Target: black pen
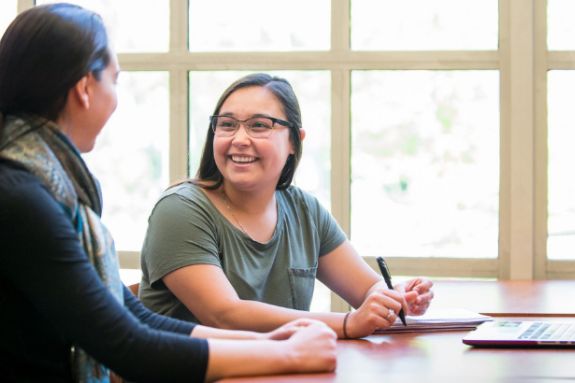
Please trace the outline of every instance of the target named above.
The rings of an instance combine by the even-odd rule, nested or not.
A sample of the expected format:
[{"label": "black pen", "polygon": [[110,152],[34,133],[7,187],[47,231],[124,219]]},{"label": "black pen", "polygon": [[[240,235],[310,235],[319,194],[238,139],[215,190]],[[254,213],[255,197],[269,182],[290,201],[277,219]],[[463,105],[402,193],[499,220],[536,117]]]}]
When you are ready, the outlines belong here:
[{"label": "black pen", "polygon": [[[387,266],[383,258],[381,257],[377,257],[377,262],[381,273],[386,284],[389,289],[393,290],[393,287],[391,279],[391,275]],[[405,327],[407,325],[403,308],[399,311],[398,316]]]}]

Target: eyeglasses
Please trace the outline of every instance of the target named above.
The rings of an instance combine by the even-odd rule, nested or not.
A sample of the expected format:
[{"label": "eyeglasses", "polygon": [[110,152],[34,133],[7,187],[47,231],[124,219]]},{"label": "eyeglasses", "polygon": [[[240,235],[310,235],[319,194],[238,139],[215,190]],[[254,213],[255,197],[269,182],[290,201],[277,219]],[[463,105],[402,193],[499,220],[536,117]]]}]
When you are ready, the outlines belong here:
[{"label": "eyeglasses", "polygon": [[287,121],[267,116],[255,116],[242,121],[230,116],[212,115],[214,116],[210,116],[210,125],[216,137],[231,137],[235,135],[239,129],[240,125],[243,124],[248,135],[253,138],[268,138],[277,124],[286,127],[292,127],[293,124]]}]

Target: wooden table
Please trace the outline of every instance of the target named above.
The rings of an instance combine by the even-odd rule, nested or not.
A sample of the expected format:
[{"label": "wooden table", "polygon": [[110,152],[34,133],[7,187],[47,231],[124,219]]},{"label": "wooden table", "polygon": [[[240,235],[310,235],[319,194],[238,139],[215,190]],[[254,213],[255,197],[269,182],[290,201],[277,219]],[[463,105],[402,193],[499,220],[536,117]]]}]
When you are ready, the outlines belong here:
[{"label": "wooden table", "polygon": [[[253,382],[272,382],[276,383],[299,382],[343,383],[368,382],[398,382],[402,383],[419,382],[561,382],[575,379],[575,349],[513,349],[473,348],[462,343],[461,339],[467,332],[453,331],[451,332],[398,334],[388,335],[376,335],[360,340],[338,340],[337,351],[338,366],[335,373],[317,374],[302,374],[229,379],[221,381],[228,383]],[[435,281],[434,307],[465,308],[477,312],[500,317],[544,317],[556,320],[575,320],[575,281]]]},{"label": "wooden table", "polygon": [[467,332],[445,332],[441,333],[397,334],[389,336],[379,335],[360,340],[352,340],[338,341],[338,365],[335,373],[323,374],[303,374],[276,376],[255,377],[221,380],[226,383],[255,382],[272,382],[276,383],[299,382],[303,383],[320,382],[354,383],[359,382],[397,382],[401,383],[422,382],[487,382],[560,382],[575,378],[575,350],[571,351],[558,349],[479,349],[464,345],[460,340]]},{"label": "wooden table", "polygon": [[575,281],[565,280],[547,280],[543,281],[434,281],[434,290],[435,296],[433,304],[436,307],[452,307],[465,308],[480,313],[493,316],[534,316],[575,317]]}]

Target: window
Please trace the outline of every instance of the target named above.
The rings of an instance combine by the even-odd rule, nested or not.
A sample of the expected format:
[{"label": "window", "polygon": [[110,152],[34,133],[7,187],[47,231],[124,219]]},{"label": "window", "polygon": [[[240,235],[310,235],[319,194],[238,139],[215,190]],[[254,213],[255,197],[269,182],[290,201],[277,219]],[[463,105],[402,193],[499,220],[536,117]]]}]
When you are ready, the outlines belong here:
[{"label": "window", "polygon": [[575,260],[575,179],[571,173],[570,168],[567,164],[575,163],[575,154],[573,147],[575,140],[575,111],[573,107],[575,100],[575,71],[554,71],[548,73],[549,125],[548,143],[549,151],[548,175],[549,179],[548,231],[547,254],[550,259]]},{"label": "window", "polygon": [[272,4],[265,0],[213,0],[209,1],[201,0],[189,0],[189,50],[196,52],[262,51],[296,51],[329,50],[330,6],[330,0],[317,0],[311,1],[305,0],[277,1]]},{"label": "window", "polygon": [[168,141],[169,137],[169,112],[168,73],[147,71],[145,72],[122,72],[118,81],[118,107],[101,134],[93,151],[84,155],[89,167],[100,181],[103,192],[104,207],[102,220],[114,235],[116,248],[120,250],[140,251],[147,227],[147,219],[156,201],[169,183]]},{"label": "window", "polygon": [[[105,186],[105,218],[117,241],[123,265],[138,267],[137,258],[151,205],[168,185],[195,174],[207,127],[207,119],[224,87],[246,72],[262,71],[279,74],[291,81],[301,102],[306,135],[303,159],[294,182],[318,196],[332,212],[359,251],[370,263],[377,254],[387,257],[394,274],[447,277],[536,278],[573,278],[575,274],[575,186],[570,170],[574,122],[571,101],[575,96],[575,42],[572,29],[575,10],[572,0],[468,0],[325,0],[280,2],[219,0],[99,0],[80,3],[102,12],[111,29],[123,72],[120,78],[120,106],[93,153],[86,157]],[[32,0],[1,2],[0,29],[14,16],[7,15],[32,5]]]},{"label": "window", "polygon": [[575,33],[575,26],[573,23],[573,17],[575,14],[575,4],[569,0],[548,0],[547,14],[548,22],[548,30],[547,37],[548,48],[553,51],[558,50],[567,51],[571,51],[575,50],[575,43],[573,36]]},{"label": "window", "polygon": [[[560,261],[575,261],[575,183],[575,179],[571,174],[569,165],[575,158],[572,147],[575,142],[575,115],[573,111],[573,103],[575,99],[575,60],[571,59],[575,46],[573,35],[575,31],[572,20],[575,15],[575,5],[572,1],[558,0],[548,0],[547,18],[548,30],[547,43],[549,50],[549,63],[547,81],[548,105],[548,156],[547,173],[548,177],[547,238],[547,246],[546,251],[548,259]],[[566,264],[559,263],[563,268]]]},{"label": "window", "polygon": [[0,38],[11,21],[13,20],[17,13],[17,0],[7,0],[0,3]]},{"label": "window", "polygon": [[352,38],[351,45],[354,50],[416,51],[421,50],[497,50],[498,23],[497,0],[479,1],[437,0],[430,1],[420,0],[405,0],[401,1],[387,0],[351,0]]},{"label": "window", "polygon": [[361,254],[375,256],[497,258],[498,253],[499,121],[498,74],[494,71],[397,71],[354,71],[352,75],[352,175],[351,238]]},{"label": "window", "polygon": [[[169,1],[161,0],[122,0],[118,1],[108,0],[70,0],[65,2],[76,4],[98,12],[106,23],[114,49],[119,53],[129,53],[138,52],[142,53],[155,52],[167,52],[169,47]],[[61,2],[58,0],[36,0],[36,5]]]}]

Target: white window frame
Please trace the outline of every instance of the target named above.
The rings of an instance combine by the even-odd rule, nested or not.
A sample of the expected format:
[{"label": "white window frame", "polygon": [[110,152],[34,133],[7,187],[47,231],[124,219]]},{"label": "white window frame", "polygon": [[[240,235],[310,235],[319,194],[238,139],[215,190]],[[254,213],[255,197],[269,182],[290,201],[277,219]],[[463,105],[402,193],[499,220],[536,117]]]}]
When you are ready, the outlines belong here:
[{"label": "white window frame", "polygon": [[[563,279],[575,277],[575,261],[548,260],[546,256],[547,226],[547,71],[553,69],[575,70],[575,52],[546,51],[546,0],[499,0],[499,49],[482,51],[351,51],[350,46],[350,0],[331,0],[331,49],[327,51],[291,52],[231,52],[199,53],[189,52],[187,46],[188,0],[170,0],[170,38],[169,51],[165,53],[140,53],[118,54],[123,71],[168,71],[170,80],[169,175],[170,183],[188,176],[188,72],[195,70],[330,70],[332,91],[331,96],[331,211],[346,232],[350,232],[351,167],[350,152],[350,80],[352,71],[372,69],[433,70],[498,70],[500,75],[500,142],[499,253],[497,259],[409,258],[390,258],[389,262],[395,274],[437,277],[461,277],[511,279]],[[139,252],[120,252],[122,267],[139,268]],[[34,5],[34,0],[18,0],[19,12]],[[332,300],[333,308],[342,308],[340,300]],[[367,261],[374,266],[373,258]]]}]

